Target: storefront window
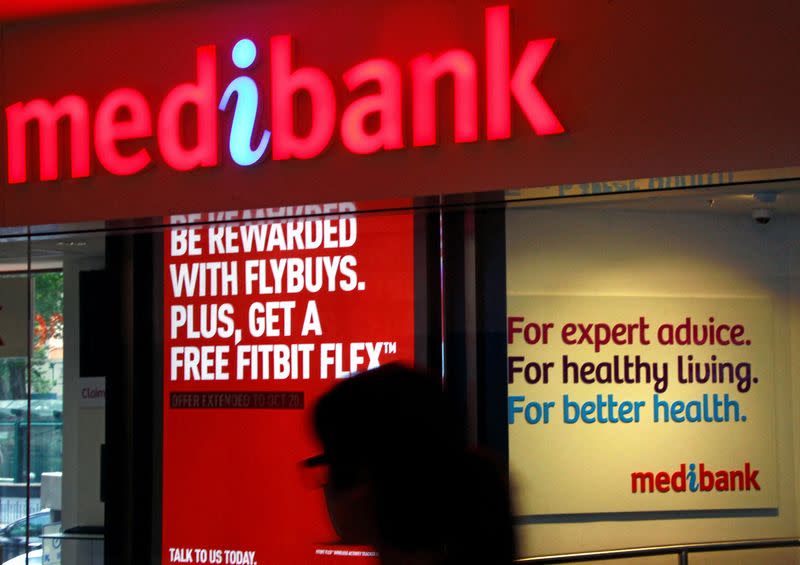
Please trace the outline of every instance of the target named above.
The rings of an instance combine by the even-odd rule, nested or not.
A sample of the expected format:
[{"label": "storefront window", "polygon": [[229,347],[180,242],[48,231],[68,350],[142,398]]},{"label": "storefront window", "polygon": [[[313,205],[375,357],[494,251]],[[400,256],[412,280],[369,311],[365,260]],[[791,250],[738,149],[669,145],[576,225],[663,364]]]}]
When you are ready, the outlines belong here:
[{"label": "storefront window", "polygon": [[[18,410],[22,441],[12,445],[23,454],[8,467],[30,462],[20,478],[40,490],[21,500],[18,528],[28,528],[29,558],[67,564],[114,562],[114,551],[136,554],[139,562],[168,563],[197,550],[225,559],[273,559],[286,562],[341,560],[349,553],[365,563],[374,559],[373,549],[337,546],[318,485],[310,485],[298,463],[318,452],[310,430],[309,413],[317,397],[345,375],[396,360],[432,367],[441,359],[441,339],[438,213],[406,209],[389,212],[353,203],[286,209],[266,209],[164,218],[172,227],[152,229],[106,229],[82,226],[78,230],[37,234],[21,244],[19,288],[31,293],[30,340],[18,358]],[[146,516],[152,525],[122,538],[130,514]],[[29,451],[26,430],[31,430]]]},{"label": "storefront window", "polygon": [[0,276],[0,520],[4,527],[0,539],[0,556],[4,561],[26,552],[26,532],[29,509],[36,506],[35,499],[28,500],[28,486],[31,482],[28,471],[29,467],[27,435],[30,422],[27,406],[28,368],[30,329],[30,287],[27,269],[26,245],[24,239],[8,239],[1,244],[6,251]]},{"label": "storefront window", "polygon": [[[356,547],[341,541],[328,515],[324,472],[316,476],[301,464],[320,452],[310,419],[316,401],[349,376],[395,361],[432,372],[452,404],[462,448],[474,449],[510,480],[520,561],[533,562],[610,559],[609,550],[640,546],[647,555],[625,554],[649,565],[667,562],[716,563],[800,563],[800,216],[799,2],[705,2],[581,0],[332,2],[328,1],[27,0],[0,4],[0,365],[0,565],[365,565],[381,561],[374,547]],[[458,511],[463,522],[434,518],[471,540],[488,527]],[[709,554],[679,545],[733,541]],[[468,490],[469,472],[440,489]]]},{"label": "storefront window", "polygon": [[[790,186],[730,187],[564,196],[466,205],[461,202],[358,204],[181,215],[152,221],[159,227],[83,226],[0,242],[6,262],[0,280],[0,507],[2,563],[21,555],[67,565],[113,563],[115,552],[130,552],[142,563],[176,563],[187,557],[277,562],[374,562],[373,549],[338,546],[321,497],[297,464],[316,452],[307,417],[316,397],[349,373],[399,359],[437,372],[458,404],[466,439],[508,458],[521,556],[722,539],[791,536],[795,517],[793,409],[798,267],[798,196]],[[726,563],[729,557],[694,555],[694,563]],[[148,528],[128,528],[124,516],[141,516]],[[764,550],[777,564],[793,551]]]},{"label": "storefront window", "polygon": [[31,291],[33,298],[30,376],[30,481],[38,486],[38,500],[32,497],[29,531],[30,547],[29,562],[100,564],[103,543],[104,507],[101,497],[101,448],[105,436],[104,376],[95,363],[105,356],[104,342],[96,336],[110,331],[95,314],[107,306],[101,295],[85,281],[94,274],[102,271],[105,261],[102,235],[81,233],[46,233],[53,229],[44,228],[45,234],[32,235],[29,241]]},{"label": "storefront window", "polygon": [[[48,237],[7,238],[0,242],[0,406],[0,541],[3,562],[90,563],[78,549],[62,546],[64,531],[82,524],[103,525],[102,505],[91,521],[82,516],[94,497],[99,505],[99,446],[85,437],[87,432],[103,434],[105,422],[103,412],[91,416],[81,413],[80,383],[77,379],[75,346],[78,341],[81,297],[75,281],[76,266],[91,263],[102,266],[102,250],[72,238]],[[77,485],[75,481],[92,470],[93,480]]]}]

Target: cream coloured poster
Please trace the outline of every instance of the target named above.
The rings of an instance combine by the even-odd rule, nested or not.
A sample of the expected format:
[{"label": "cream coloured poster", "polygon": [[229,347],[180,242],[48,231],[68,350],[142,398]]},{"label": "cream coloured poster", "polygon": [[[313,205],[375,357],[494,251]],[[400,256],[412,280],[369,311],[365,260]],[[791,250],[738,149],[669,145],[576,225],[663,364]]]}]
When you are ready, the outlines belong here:
[{"label": "cream coloured poster", "polygon": [[772,319],[772,302],[766,298],[725,298],[516,295],[508,296],[508,414],[510,459],[517,515],[777,508]]}]

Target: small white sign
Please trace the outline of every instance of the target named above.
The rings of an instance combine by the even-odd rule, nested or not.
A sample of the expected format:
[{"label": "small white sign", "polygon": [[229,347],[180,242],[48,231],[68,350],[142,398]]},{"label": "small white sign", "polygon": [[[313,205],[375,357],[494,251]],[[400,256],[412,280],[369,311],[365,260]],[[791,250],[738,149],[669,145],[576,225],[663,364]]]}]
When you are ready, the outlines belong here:
[{"label": "small white sign", "polygon": [[[61,565],[61,539],[43,538],[42,541],[42,565]],[[57,523],[44,526],[43,531],[44,534],[59,534],[61,529],[61,524]],[[35,562],[30,559],[31,564]]]},{"label": "small white sign", "polygon": [[104,408],[106,396],[106,381],[105,377],[87,377],[79,379],[80,387],[80,406],[83,408]]}]

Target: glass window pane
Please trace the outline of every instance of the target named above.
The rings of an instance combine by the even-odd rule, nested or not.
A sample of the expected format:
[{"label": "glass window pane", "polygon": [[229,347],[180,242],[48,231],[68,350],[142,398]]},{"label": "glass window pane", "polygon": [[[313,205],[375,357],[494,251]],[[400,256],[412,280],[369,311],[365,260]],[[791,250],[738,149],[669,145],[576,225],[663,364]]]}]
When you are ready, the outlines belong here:
[{"label": "glass window pane", "polygon": [[11,524],[0,538],[0,557],[4,561],[25,552],[26,517],[28,513],[27,493],[29,477],[28,456],[28,432],[30,420],[28,410],[28,383],[29,357],[31,349],[32,318],[31,282],[29,274],[28,240],[24,238],[0,239],[0,524]]},{"label": "glass window pane", "polygon": [[93,359],[101,356],[104,350],[95,336],[110,333],[110,329],[91,317],[91,306],[106,307],[96,289],[88,288],[84,281],[86,274],[102,271],[105,261],[102,234],[63,234],[31,237],[30,247],[32,272],[31,279],[33,303],[32,326],[30,449],[30,471],[31,495],[29,511],[28,537],[38,545],[31,549],[30,558],[71,565],[90,563],[91,553],[84,542],[73,542],[46,537],[76,527],[104,525],[104,507],[100,497],[100,451],[105,432],[105,414],[102,406],[93,406],[83,397],[94,388],[82,378],[83,354]]}]

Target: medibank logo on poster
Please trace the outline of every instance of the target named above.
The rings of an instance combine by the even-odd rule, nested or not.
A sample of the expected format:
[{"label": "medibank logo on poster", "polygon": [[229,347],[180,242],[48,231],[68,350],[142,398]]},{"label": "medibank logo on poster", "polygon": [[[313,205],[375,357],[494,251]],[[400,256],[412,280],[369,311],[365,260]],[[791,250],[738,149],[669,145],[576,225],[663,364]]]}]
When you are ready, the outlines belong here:
[{"label": "medibank logo on poster", "polygon": [[[530,40],[521,55],[512,64],[510,7],[496,6],[485,10],[484,86],[479,86],[479,56],[457,47],[441,53],[423,53],[408,62],[410,77],[405,79],[402,64],[383,58],[368,59],[350,68],[340,78],[350,94],[367,85],[378,87],[375,93],[354,97],[341,110],[334,89],[334,77],[319,67],[299,65],[292,56],[297,46],[291,35],[273,36],[269,43],[269,72],[256,74],[257,46],[248,38],[236,42],[230,58],[240,74],[218,95],[218,58],[216,45],[199,46],[196,52],[196,81],[176,85],[156,108],[135,88],[123,87],[106,94],[94,113],[92,126],[87,99],[71,93],[54,102],[42,99],[14,103],[6,108],[8,144],[8,181],[12,184],[28,181],[31,163],[26,151],[29,125],[37,125],[39,132],[39,180],[48,181],[59,178],[58,122],[68,122],[70,178],[91,176],[91,144],[101,166],[112,175],[133,175],[153,163],[155,150],[145,141],[155,136],[162,162],[174,170],[183,171],[219,165],[218,132],[221,112],[232,112],[232,125],[227,136],[229,157],[240,166],[252,166],[263,159],[271,149],[272,160],[311,159],[321,154],[332,142],[338,125],[342,144],[353,154],[370,154],[382,151],[437,145],[437,88],[441,79],[452,80],[454,100],[454,143],[472,143],[481,139],[480,106],[485,109],[485,138],[492,141],[511,138],[512,100],[520,108],[536,135],[562,134],[564,128],[534,82],[555,42],[553,38]],[[298,94],[310,100],[310,128],[300,134],[295,128]],[[189,144],[181,135],[184,111],[193,110],[197,138]],[[403,116],[403,80],[411,81],[411,117]],[[256,124],[260,110],[272,117],[269,130]],[[411,140],[404,137],[404,122],[410,118]],[[119,143],[135,144],[136,151],[120,151]],[[479,102],[479,92],[485,92],[485,100]]]},{"label": "medibank logo on poster", "polygon": [[679,469],[671,473],[666,471],[656,472],[645,472],[639,471],[631,473],[631,493],[638,493],[697,492],[721,492],[761,490],[758,480],[759,470],[751,467],[750,462],[745,462],[741,469],[727,470],[720,470],[711,468],[702,463],[681,464]]}]

